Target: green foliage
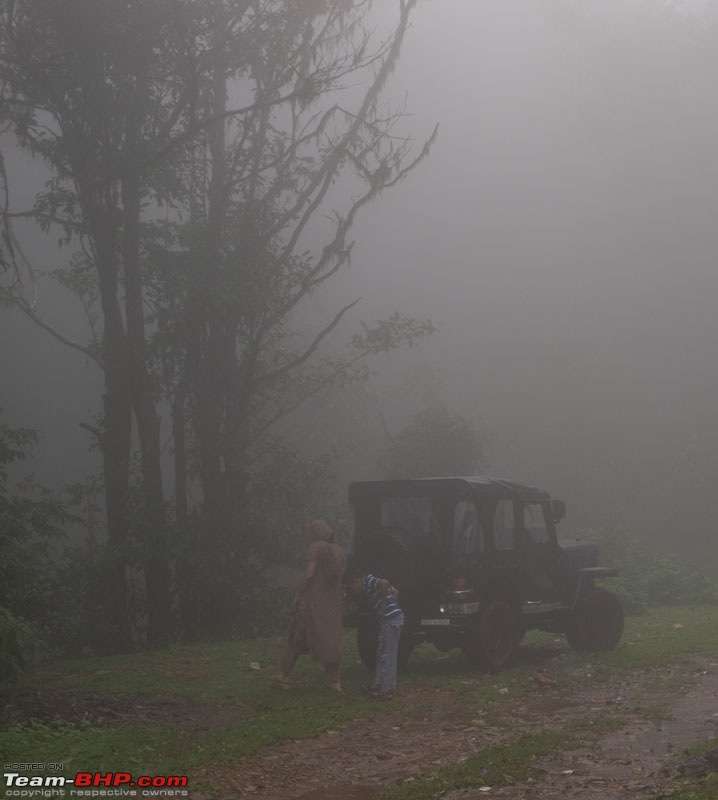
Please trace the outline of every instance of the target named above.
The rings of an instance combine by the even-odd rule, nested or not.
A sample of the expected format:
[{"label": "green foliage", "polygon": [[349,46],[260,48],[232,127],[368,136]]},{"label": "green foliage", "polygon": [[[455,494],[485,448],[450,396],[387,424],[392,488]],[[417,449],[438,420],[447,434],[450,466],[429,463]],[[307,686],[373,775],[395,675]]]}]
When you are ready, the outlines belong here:
[{"label": "green foliage", "polygon": [[670,798],[670,800],[714,800],[718,794],[718,772],[712,772],[711,774],[702,779],[695,785],[678,786],[677,788],[671,790],[670,794],[661,794],[657,795],[656,800],[662,800],[662,798]]},{"label": "green foliage", "polygon": [[[707,775],[697,780],[684,780],[677,783],[670,793],[665,795],[661,794],[657,796],[656,800],[669,797],[673,800],[714,800],[718,795],[718,771],[714,770]],[[718,747],[718,739],[713,738],[689,749],[686,754],[688,757],[701,755]]]},{"label": "green foliage", "polygon": [[22,620],[17,618],[7,609],[0,606],[0,680],[14,677],[26,667],[31,655],[40,648],[40,642],[30,625]]},{"label": "green foliage", "polygon": [[386,458],[386,479],[474,475],[487,465],[484,450],[484,438],[472,421],[458,415],[452,415],[443,405],[435,404],[417,415],[394,439]]},{"label": "green foliage", "polygon": [[[341,537],[338,506],[331,484],[331,462],[327,459],[308,460],[295,451],[275,442],[256,463],[248,489],[246,502],[230,522],[201,511],[193,514],[180,534],[179,557],[181,590],[187,594],[184,623],[190,635],[208,637],[261,634],[283,627],[290,604],[289,584],[295,580],[289,568],[300,566],[304,552],[303,527],[316,516],[328,519]],[[285,585],[276,582],[285,573]]]},{"label": "green foliage", "polygon": [[[0,667],[0,674],[6,676],[20,669],[30,657],[41,652],[50,657],[76,655],[88,648],[100,652],[110,647],[117,633],[108,625],[105,614],[109,600],[106,596],[107,576],[111,556],[105,547],[94,542],[99,510],[94,501],[100,489],[91,483],[87,486],[73,485],[66,488],[66,504],[30,477],[11,482],[9,466],[25,459],[38,440],[38,434],[31,430],[1,425],[0,430],[0,607],[2,611],[2,659],[7,668]],[[77,522],[84,524],[89,540],[87,546],[69,542],[62,527]],[[71,506],[81,506],[82,518],[68,512]]]},{"label": "green foliage", "polygon": [[[76,542],[63,548],[62,554],[54,562],[52,572],[46,581],[54,603],[48,611],[43,629],[49,651],[54,655],[65,657],[91,653],[116,652],[119,633],[108,620],[108,606],[114,600],[108,594],[109,576],[116,558],[108,546],[90,541],[84,544]],[[133,584],[134,590],[130,596],[134,623],[145,614],[140,588]]]},{"label": "green foliage", "polygon": [[620,577],[611,584],[620,596],[627,613],[640,613],[650,605],[718,604],[718,582],[698,568],[672,554],[651,548],[632,534],[619,527],[585,532],[585,537],[599,543],[601,563],[619,567]]},{"label": "green foliage", "polygon": [[19,481],[11,481],[9,466],[25,459],[30,449],[38,440],[37,433],[29,429],[15,428],[2,424],[0,428],[0,679],[16,675],[46,640],[57,605],[54,590],[56,583],[52,560],[53,554],[51,539],[57,539],[61,533],[58,524],[67,522],[70,518],[62,504],[47,490],[29,477]]},{"label": "green foliage", "polygon": [[[0,603],[4,598],[3,588],[13,579],[11,573],[17,566],[18,555],[11,550],[13,545],[26,541],[36,535],[53,532],[53,524],[63,517],[62,508],[53,502],[51,496],[30,478],[11,483],[8,467],[26,458],[30,449],[38,442],[38,433],[32,430],[23,428],[14,428],[2,423],[0,427],[0,550],[4,557],[0,563]],[[33,491],[41,496],[37,497],[29,497]]]}]

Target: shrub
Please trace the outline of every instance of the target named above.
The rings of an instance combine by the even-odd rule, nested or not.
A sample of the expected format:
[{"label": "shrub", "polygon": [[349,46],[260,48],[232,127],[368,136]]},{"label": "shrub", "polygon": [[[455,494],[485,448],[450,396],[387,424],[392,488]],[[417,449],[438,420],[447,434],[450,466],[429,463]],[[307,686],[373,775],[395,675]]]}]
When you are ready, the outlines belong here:
[{"label": "shrub", "polygon": [[30,625],[26,622],[16,617],[6,607],[0,607],[0,681],[15,677],[20,671],[26,667],[31,658],[41,648],[41,643]]},{"label": "shrub", "polygon": [[619,567],[620,577],[613,583],[613,587],[621,598],[627,613],[641,613],[649,605],[665,605],[718,604],[718,583],[699,568],[670,554],[649,547],[636,536],[618,527],[584,532],[583,537],[599,543],[602,563]]}]

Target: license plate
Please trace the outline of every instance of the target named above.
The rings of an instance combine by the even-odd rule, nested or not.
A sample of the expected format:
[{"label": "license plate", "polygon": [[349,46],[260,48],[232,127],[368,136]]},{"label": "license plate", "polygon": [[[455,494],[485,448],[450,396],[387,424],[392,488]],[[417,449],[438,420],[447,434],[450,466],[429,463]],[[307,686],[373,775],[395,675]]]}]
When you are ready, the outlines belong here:
[{"label": "license plate", "polygon": [[450,625],[450,619],[421,619],[421,626],[446,626]]}]

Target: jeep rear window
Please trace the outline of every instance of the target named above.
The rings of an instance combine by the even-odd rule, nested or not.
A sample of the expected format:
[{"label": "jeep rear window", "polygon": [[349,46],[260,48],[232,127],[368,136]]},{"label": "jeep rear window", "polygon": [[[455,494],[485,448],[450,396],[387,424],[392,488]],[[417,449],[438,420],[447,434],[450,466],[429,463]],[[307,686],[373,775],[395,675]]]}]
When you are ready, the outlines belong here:
[{"label": "jeep rear window", "polygon": [[431,499],[427,497],[394,497],[386,498],[382,501],[380,513],[381,526],[401,528],[416,537],[427,536],[432,532],[432,508]]}]

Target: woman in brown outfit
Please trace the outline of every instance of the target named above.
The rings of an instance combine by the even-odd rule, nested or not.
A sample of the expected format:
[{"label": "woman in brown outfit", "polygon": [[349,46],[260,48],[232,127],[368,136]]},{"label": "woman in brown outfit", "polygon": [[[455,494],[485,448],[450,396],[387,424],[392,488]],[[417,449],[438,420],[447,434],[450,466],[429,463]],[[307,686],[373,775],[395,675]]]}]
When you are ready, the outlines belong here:
[{"label": "woman in brown outfit", "polygon": [[315,660],[323,664],[328,688],[337,692],[341,691],[339,671],[341,656],[342,630],[341,598],[342,590],[342,577],[346,568],[347,558],[345,551],[334,542],[334,532],[324,520],[318,519],[308,524],[306,531],[310,543],[306,558],[304,574],[293,601],[294,615],[286,647],[280,663],[281,674],[274,678],[280,686],[287,688],[290,684],[289,675],[300,654],[307,653]]}]

